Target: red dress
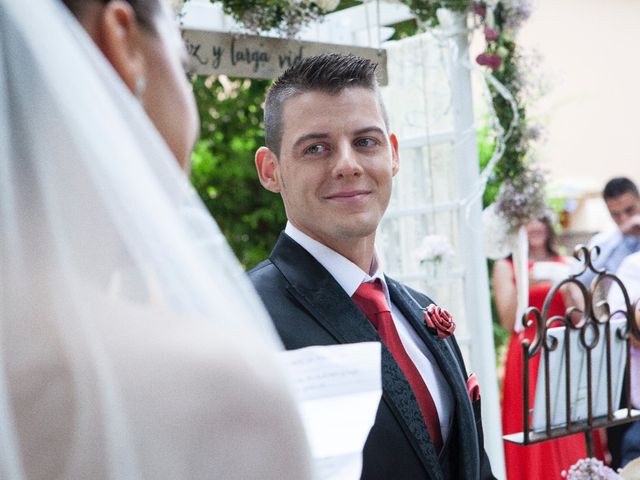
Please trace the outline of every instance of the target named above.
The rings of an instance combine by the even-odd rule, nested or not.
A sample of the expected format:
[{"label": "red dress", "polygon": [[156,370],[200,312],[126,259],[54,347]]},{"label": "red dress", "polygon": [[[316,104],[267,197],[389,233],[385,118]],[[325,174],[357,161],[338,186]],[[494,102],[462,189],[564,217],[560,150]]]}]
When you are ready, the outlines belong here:
[{"label": "red dress", "polygon": [[[504,441],[507,480],[531,480],[560,478],[561,471],[566,470],[580,459],[586,457],[586,444],[583,433],[528,446],[518,445]],[[523,397],[522,353],[521,340],[526,338],[532,341],[535,333],[535,324],[520,333],[512,332],[507,354],[503,387],[502,414],[503,435],[514,433],[523,431],[522,405]],[[553,286],[550,282],[543,282],[531,286],[529,292],[529,305],[541,310],[546,296]],[[540,354],[530,360],[529,395],[530,409],[534,406],[535,390]],[[562,297],[559,293],[554,296],[549,309],[549,316],[565,314],[566,307]],[[560,257],[553,261],[564,262]],[[528,269],[533,268],[531,262]]]}]

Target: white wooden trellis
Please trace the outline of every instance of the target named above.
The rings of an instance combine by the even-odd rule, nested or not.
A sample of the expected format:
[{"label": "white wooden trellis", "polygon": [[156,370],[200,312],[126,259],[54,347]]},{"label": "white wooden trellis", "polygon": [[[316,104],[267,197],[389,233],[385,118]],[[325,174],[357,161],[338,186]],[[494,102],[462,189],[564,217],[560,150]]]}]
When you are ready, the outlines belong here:
[{"label": "white wooden trellis", "polygon": [[[400,171],[396,178],[391,204],[379,230],[380,249],[388,274],[429,294],[435,301],[451,311],[458,323],[457,337],[470,369],[478,374],[482,388],[485,441],[495,474],[504,479],[504,459],[501,436],[500,412],[487,271],[480,218],[481,206],[478,202],[466,205],[479,183],[479,169],[471,91],[471,75],[468,67],[468,39],[463,16],[448,15],[448,25],[435,34],[427,33],[383,45],[387,53],[389,84],[382,89],[392,128],[400,139]],[[450,263],[439,266],[437,273],[430,267],[420,264],[414,253],[425,236],[429,234],[446,236],[454,246],[455,256]]]},{"label": "white wooden trellis", "polygon": [[[398,135],[400,147],[400,172],[396,177],[391,204],[379,228],[378,247],[388,274],[425,292],[454,315],[458,326],[456,334],[469,368],[478,375],[482,391],[485,444],[495,476],[505,478],[504,461],[488,281],[481,222],[481,206],[477,201],[468,207],[465,202],[476,188],[479,180],[479,168],[472,100],[468,53],[468,36],[464,16],[446,12],[441,19],[442,26],[436,34],[428,33],[394,42],[381,42],[394,32],[387,26],[413,17],[407,6],[396,2],[370,1],[362,5],[327,15],[323,22],[308,27],[300,33],[300,40],[344,44],[363,47],[381,47],[386,50],[389,85],[382,88],[392,130]],[[239,25],[223,13],[220,4],[212,4],[207,0],[191,0],[183,20],[184,29],[224,31],[240,31]],[[437,274],[417,261],[415,251],[426,234],[438,234],[448,237],[455,249],[455,256],[450,263],[439,266]]]}]

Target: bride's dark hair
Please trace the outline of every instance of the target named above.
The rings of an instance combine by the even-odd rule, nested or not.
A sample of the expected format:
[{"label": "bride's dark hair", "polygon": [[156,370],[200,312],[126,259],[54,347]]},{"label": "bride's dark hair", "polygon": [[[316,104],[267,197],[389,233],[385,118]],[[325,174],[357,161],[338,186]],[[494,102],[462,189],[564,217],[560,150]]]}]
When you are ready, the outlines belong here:
[{"label": "bride's dark hair", "polygon": [[[151,32],[155,33],[155,29],[153,20],[160,7],[159,0],[122,0],[129,4],[135,13],[138,23],[143,27]],[[80,20],[84,8],[93,1],[97,1],[104,4],[108,3],[112,0],[62,0],[63,2],[76,17]]]}]

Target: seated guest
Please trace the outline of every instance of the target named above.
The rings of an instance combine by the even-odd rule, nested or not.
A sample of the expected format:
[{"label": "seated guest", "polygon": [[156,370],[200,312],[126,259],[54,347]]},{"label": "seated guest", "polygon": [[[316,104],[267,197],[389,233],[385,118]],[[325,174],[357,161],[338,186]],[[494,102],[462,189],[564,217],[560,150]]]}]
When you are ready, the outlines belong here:
[{"label": "seated guest", "polygon": [[[600,253],[593,263],[597,269],[605,269],[611,272],[616,272],[622,261],[625,257],[640,250],[640,197],[636,185],[629,179],[625,177],[617,177],[610,180],[606,185],[603,191],[603,197],[612,219],[616,224],[617,228],[597,234],[589,242],[590,248],[596,245],[600,246]],[[583,283],[589,285],[596,274],[589,269],[579,277]]]}]

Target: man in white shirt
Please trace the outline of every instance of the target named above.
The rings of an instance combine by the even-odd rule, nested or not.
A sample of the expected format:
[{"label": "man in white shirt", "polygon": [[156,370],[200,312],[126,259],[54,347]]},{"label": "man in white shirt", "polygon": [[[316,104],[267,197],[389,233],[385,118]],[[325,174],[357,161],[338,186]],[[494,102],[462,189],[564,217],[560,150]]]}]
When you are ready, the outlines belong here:
[{"label": "man in white shirt", "polygon": [[[604,269],[615,273],[625,257],[636,252],[640,251],[640,196],[636,185],[629,179],[625,177],[617,177],[608,181],[603,191],[603,197],[610,214],[616,225],[615,229],[599,233],[592,238],[589,243],[589,247],[600,246],[600,254],[592,262],[595,268]],[[594,271],[588,270],[579,277],[585,285],[589,285],[596,275]]]},{"label": "man in white shirt", "polygon": [[383,342],[382,372],[383,396],[374,425],[365,446],[362,479],[494,479],[484,450],[480,415],[479,394],[469,379],[453,333],[452,319],[427,297],[383,275],[375,251],[375,234],[391,196],[392,180],[399,167],[397,138],[389,132],[387,118],[375,78],[375,63],[352,55],[328,54],[303,59],[288,70],[272,85],[265,103],[265,145],[256,152],[256,164],[261,183],[266,189],[281,194],[289,222],[268,259],[253,269],[249,275],[271,315],[286,348],[293,349],[313,345],[375,341]]}]

